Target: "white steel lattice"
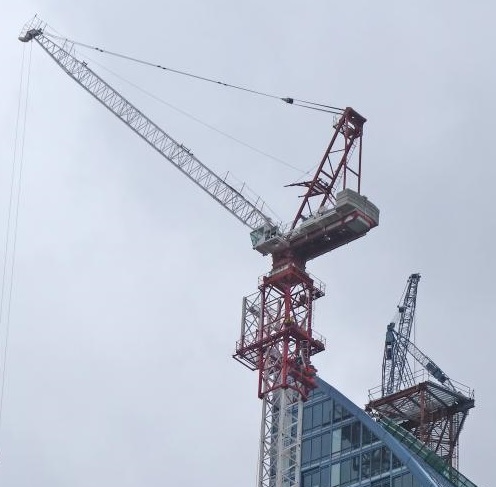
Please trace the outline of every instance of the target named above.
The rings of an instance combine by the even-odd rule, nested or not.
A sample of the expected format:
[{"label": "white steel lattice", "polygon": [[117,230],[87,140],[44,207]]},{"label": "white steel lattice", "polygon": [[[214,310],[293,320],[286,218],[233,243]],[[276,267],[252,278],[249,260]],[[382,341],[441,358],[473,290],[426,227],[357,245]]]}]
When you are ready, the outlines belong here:
[{"label": "white steel lattice", "polygon": [[73,56],[73,45],[67,42],[60,46],[49,39],[44,35],[41,28],[26,29],[21,33],[20,40],[27,42],[34,39],[66,73],[129,127],[214,199],[227,209],[238,219],[253,230],[258,228],[267,223],[271,223],[272,219],[264,213],[264,203],[260,198],[254,203],[202,163],[185,147],[171,137],[89,68],[86,63],[79,60]]},{"label": "white steel lattice", "polygon": [[262,416],[260,453],[258,479],[258,487],[296,487],[300,486],[301,468],[301,456],[300,452],[301,444],[303,403],[300,394],[293,389],[278,389],[264,396]]}]

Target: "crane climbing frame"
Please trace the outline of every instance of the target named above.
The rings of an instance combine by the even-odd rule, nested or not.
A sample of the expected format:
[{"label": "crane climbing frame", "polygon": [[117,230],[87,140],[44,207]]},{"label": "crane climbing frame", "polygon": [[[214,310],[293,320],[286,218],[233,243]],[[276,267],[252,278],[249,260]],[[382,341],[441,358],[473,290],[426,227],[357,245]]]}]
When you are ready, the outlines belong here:
[{"label": "crane climbing frame", "polygon": [[250,229],[253,248],[263,255],[272,255],[272,270],[260,279],[257,292],[243,300],[241,336],[237,343],[234,358],[253,370],[258,370],[258,396],[263,400],[258,481],[258,487],[298,487],[300,483],[300,456],[302,403],[316,384],[315,380],[316,370],[311,361],[312,356],[324,350],[326,341],[313,330],[313,302],[325,294],[324,285],[306,271],[306,262],[362,237],[379,223],[379,209],[361,194],[362,148],[363,125],[367,120],[349,106],[335,121],[333,136],[312,179],[292,185],[307,188],[292,224],[285,227],[270,216],[261,200],[255,202],[214,173],[181,144],[176,141],[75,56],[74,44],[66,40],[60,45],[50,39],[41,20],[36,18],[25,26],[19,38],[23,42],[35,41],[75,81],[184,174]]}]

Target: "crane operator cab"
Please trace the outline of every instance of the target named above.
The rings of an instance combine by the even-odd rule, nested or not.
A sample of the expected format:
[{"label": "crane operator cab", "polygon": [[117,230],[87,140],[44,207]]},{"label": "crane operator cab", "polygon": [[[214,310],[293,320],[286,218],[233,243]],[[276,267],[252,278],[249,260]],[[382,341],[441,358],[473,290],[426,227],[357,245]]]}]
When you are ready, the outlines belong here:
[{"label": "crane operator cab", "polygon": [[253,248],[265,255],[274,251],[274,249],[281,249],[288,246],[287,240],[284,238],[279,226],[269,223],[265,223],[263,226],[256,229],[250,233],[251,240]]},{"label": "crane operator cab", "polygon": [[393,332],[395,325],[394,321],[388,325],[386,334],[385,345],[385,350],[386,360],[391,360],[392,358],[392,353],[395,340],[394,332]]}]

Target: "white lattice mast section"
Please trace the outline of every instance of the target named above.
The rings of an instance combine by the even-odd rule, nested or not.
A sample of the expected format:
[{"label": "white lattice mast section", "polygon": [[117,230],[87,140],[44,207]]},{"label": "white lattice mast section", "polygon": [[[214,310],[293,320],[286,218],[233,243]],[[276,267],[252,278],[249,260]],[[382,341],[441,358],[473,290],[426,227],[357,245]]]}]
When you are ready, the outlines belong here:
[{"label": "white lattice mast section", "polygon": [[300,485],[301,469],[301,451],[302,418],[303,404],[300,395],[292,389],[277,389],[263,398],[260,453],[258,477],[258,487],[296,487]]}]

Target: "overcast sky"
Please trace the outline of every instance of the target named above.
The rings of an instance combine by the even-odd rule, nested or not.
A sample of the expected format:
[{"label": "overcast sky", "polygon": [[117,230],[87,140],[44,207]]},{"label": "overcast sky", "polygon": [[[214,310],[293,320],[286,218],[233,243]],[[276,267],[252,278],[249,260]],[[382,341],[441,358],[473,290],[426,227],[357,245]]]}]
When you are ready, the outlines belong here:
[{"label": "overcast sky", "polygon": [[[17,247],[0,446],[0,485],[7,487],[83,487],[188,485],[253,487],[255,483],[261,404],[256,397],[256,376],[231,359],[239,328],[242,296],[255,292],[259,275],[269,271],[270,261],[251,250],[249,231],[177,171],[65,75],[38,46],[33,44]],[[363,191],[381,210],[381,224],[366,237],[308,264],[309,271],[327,283],[327,295],[316,303],[315,329],[327,337],[328,349],[314,359],[320,376],[362,406],[367,400],[367,390],[379,383],[384,334],[409,274],[420,271],[416,341],[452,378],[475,388],[476,402],[461,437],[460,469],[479,486],[492,486],[495,390],[494,257],[496,230],[493,184],[495,178],[494,117],[495,57],[494,2],[430,1],[405,2],[259,1],[200,0],[121,2],[22,1],[2,6],[0,157],[0,237],[5,240],[22,52],[28,57],[31,47],[16,41],[20,29],[36,12],[63,36],[173,67],[261,90],[355,109],[366,117],[363,159]],[[81,50],[96,71],[98,62],[185,112],[305,171],[314,167],[331,137],[331,117],[221,88]],[[290,220],[298,208],[297,190],[282,187],[300,178],[302,174],[231,141],[140,93],[102,70],[98,71],[217,173],[229,171],[261,195],[284,220]],[[0,323],[0,355],[5,352],[6,322]]]}]

